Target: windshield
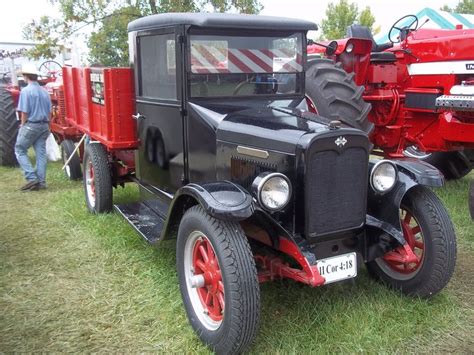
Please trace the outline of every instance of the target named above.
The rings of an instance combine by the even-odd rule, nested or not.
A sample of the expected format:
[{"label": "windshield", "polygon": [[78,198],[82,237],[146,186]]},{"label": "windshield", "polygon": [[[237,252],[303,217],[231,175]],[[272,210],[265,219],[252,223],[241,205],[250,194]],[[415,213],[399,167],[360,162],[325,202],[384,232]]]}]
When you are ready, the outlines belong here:
[{"label": "windshield", "polygon": [[218,35],[192,35],[190,41],[191,48],[190,55],[190,68],[191,96],[196,97],[225,96],[241,96],[294,94],[300,92],[303,72],[303,50],[301,33],[295,33],[285,36],[267,36],[261,37]]}]

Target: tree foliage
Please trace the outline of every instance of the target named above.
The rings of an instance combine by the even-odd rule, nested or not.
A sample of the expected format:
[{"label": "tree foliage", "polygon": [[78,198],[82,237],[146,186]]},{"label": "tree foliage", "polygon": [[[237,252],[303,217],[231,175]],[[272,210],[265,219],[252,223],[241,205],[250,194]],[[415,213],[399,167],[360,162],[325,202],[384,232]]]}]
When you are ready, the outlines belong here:
[{"label": "tree foliage", "polygon": [[451,8],[447,5],[445,5],[439,10],[457,13],[468,14],[474,14],[474,0],[460,0],[456,6],[457,7]]},{"label": "tree foliage", "polygon": [[25,38],[39,43],[28,52],[29,56],[37,59],[41,57],[52,58],[63,50],[71,36],[87,26],[91,26],[93,29],[88,37],[88,45],[90,49],[89,61],[109,66],[128,65],[128,43],[127,24],[134,19],[151,14],[170,12],[196,12],[200,11],[217,12],[259,13],[262,8],[259,0],[50,0],[51,3],[58,6],[61,14],[60,18],[43,17],[39,20],[34,20],[25,27],[23,32]]},{"label": "tree foliage", "polygon": [[347,0],[339,0],[339,3],[329,3],[325,13],[326,14],[326,18],[322,20],[321,24],[322,34],[323,38],[330,39],[334,39],[343,38],[346,33],[347,27],[355,23],[359,23],[360,25],[367,26],[374,33],[378,32],[380,28],[374,28],[375,18],[368,6],[361,11],[359,9],[356,3],[351,3]]}]

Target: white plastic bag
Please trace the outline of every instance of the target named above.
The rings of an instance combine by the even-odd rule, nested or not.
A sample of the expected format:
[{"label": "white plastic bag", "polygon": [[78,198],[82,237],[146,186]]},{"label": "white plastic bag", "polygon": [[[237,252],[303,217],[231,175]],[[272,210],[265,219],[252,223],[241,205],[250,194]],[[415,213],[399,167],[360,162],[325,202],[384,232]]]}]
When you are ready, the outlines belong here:
[{"label": "white plastic bag", "polygon": [[55,139],[52,133],[51,132],[46,141],[46,151],[47,157],[49,161],[57,161],[61,159],[61,154],[59,146],[55,140]]}]

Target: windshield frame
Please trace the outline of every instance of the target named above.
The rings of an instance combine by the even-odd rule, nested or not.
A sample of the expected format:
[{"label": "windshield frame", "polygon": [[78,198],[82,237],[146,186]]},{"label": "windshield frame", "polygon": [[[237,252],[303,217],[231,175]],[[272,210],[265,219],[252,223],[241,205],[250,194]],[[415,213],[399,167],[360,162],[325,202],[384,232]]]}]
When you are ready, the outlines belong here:
[{"label": "windshield frame", "polygon": [[[221,30],[190,27],[187,33],[185,63],[185,69],[187,81],[186,88],[188,97],[194,99],[222,99],[263,98],[267,99],[284,98],[292,99],[301,97],[305,95],[305,75],[307,55],[306,48],[306,31],[296,30],[275,31],[257,30],[240,30],[225,29]],[[191,40],[193,36],[218,36],[224,39],[227,37],[288,37],[295,34],[301,35],[301,59],[302,70],[299,72],[289,73],[275,72],[272,74],[288,74],[295,75],[296,79],[295,92],[291,93],[281,93],[237,95],[207,96],[192,95],[191,92],[192,77],[202,75],[236,75],[223,73],[215,74],[205,74],[193,73],[191,69]],[[254,75],[258,73],[249,73],[245,75]]]}]

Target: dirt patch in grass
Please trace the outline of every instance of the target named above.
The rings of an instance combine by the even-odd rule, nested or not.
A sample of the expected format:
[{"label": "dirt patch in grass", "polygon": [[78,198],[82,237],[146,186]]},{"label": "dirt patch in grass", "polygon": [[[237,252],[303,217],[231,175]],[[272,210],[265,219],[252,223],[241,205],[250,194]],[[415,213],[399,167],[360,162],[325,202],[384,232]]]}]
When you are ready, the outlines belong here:
[{"label": "dirt patch in grass", "polygon": [[[22,194],[17,189],[23,182],[18,169],[0,168],[0,193],[2,197],[0,215],[0,352],[79,352],[207,352],[188,324],[178,290],[173,242],[167,242],[158,249],[151,248],[116,214],[93,216],[86,212],[81,183],[65,180],[58,164],[51,164],[48,172],[49,190]],[[474,228],[466,210],[467,178],[439,190],[440,197],[445,201],[457,229],[460,252],[454,278],[443,292],[429,301],[408,298],[389,290],[370,279],[362,268],[360,277],[352,281],[315,289],[289,281],[262,284],[262,319],[259,333],[250,352],[433,352],[472,352],[474,281]],[[115,202],[132,201],[138,197],[134,185],[115,191]]]}]

